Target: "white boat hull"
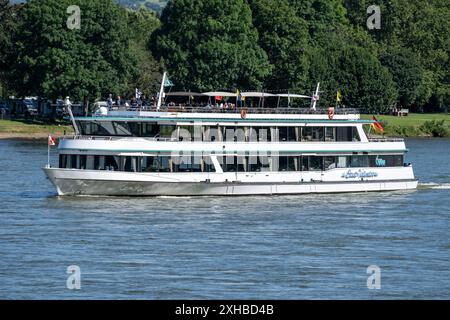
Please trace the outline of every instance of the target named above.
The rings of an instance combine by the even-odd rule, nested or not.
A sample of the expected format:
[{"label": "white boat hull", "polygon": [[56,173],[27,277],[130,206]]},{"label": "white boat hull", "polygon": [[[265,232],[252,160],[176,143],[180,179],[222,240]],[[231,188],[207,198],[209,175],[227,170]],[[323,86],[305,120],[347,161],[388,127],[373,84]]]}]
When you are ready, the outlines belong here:
[{"label": "white boat hull", "polygon": [[[347,169],[334,170],[330,173],[328,178],[322,173],[316,173],[313,180],[313,173],[294,173],[272,174],[268,173],[250,174],[214,174],[198,174],[192,173],[176,174],[172,173],[160,174],[77,170],[50,168],[43,169],[56,188],[58,195],[132,196],[230,196],[253,195],[276,195],[322,193],[371,192],[379,191],[412,190],[417,188],[418,182],[413,177],[411,168],[403,168],[403,174],[410,169],[410,179],[401,179],[389,180],[383,179],[383,175],[378,175],[378,178],[344,180],[342,173]],[[334,181],[330,180],[331,177],[342,177],[340,182],[338,178]]]}]

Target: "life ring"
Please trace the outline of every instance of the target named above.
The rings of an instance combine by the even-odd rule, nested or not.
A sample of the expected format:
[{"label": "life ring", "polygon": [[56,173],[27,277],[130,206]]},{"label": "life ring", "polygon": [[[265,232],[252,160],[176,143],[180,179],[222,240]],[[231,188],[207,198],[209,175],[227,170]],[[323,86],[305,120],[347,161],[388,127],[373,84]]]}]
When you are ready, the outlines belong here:
[{"label": "life ring", "polygon": [[334,117],[335,112],[333,107],[329,107],[328,110],[328,116],[329,120],[332,120]]},{"label": "life ring", "polygon": [[241,118],[244,119],[246,118],[247,114],[247,113],[245,109],[242,109],[241,114]]}]

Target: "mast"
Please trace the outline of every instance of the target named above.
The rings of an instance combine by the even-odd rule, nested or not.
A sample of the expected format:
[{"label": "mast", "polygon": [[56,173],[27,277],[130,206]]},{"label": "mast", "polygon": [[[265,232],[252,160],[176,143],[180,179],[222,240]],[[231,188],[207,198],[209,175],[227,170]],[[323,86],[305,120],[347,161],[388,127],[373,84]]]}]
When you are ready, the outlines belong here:
[{"label": "mast", "polygon": [[319,101],[319,97],[320,81],[317,85],[317,87],[315,93],[312,98],[312,105],[311,109],[315,111],[316,110],[316,106],[318,99]]},{"label": "mast", "polygon": [[157,111],[159,111],[162,104],[162,98],[163,98],[165,82],[166,82],[167,72],[164,72],[162,80],[159,94],[158,99],[157,107]]},{"label": "mast", "polygon": [[76,137],[77,136],[79,136],[79,131],[75,120],[74,117],[71,107],[71,103],[69,97],[66,97],[64,104],[68,113],[69,113],[70,119],[74,128]]}]

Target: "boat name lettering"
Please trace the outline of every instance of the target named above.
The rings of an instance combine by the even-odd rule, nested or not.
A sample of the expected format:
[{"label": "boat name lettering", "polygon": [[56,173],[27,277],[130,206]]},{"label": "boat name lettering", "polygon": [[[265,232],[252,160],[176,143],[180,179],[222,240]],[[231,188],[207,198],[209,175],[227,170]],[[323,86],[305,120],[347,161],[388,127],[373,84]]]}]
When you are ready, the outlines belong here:
[{"label": "boat name lettering", "polygon": [[348,179],[352,179],[361,178],[359,179],[366,178],[373,178],[378,177],[378,173],[376,172],[361,170],[356,171],[349,170],[346,172],[342,174],[342,178]]}]

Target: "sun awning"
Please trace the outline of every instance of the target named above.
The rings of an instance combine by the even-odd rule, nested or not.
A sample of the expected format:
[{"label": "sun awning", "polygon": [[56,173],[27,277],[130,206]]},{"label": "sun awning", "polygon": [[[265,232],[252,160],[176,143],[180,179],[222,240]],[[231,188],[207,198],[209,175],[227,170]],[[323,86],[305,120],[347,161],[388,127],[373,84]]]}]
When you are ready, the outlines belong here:
[{"label": "sun awning", "polygon": [[181,97],[194,96],[204,96],[204,94],[196,92],[169,92],[164,94],[166,95],[164,96],[177,96]]},{"label": "sun awning", "polygon": [[294,94],[278,94],[277,96],[281,97],[290,98],[306,98],[311,99],[312,97],[304,95]]},{"label": "sun awning", "polygon": [[236,93],[226,92],[206,92],[201,94],[206,96],[213,97],[219,96],[222,97],[236,97]]},{"label": "sun awning", "polygon": [[241,92],[241,95],[245,97],[255,97],[259,98],[266,97],[274,97],[277,95],[263,92]]}]

